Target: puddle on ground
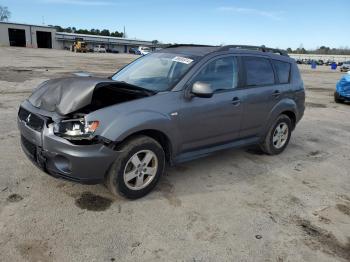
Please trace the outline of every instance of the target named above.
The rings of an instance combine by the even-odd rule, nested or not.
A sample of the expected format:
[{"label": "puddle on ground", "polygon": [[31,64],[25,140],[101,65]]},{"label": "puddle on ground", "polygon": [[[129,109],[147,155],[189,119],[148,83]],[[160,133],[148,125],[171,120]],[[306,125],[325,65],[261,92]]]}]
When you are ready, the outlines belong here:
[{"label": "puddle on ground", "polygon": [[14,202],[18,202],[24,199],[23,198],[21,195],[17,194],[12,194],[8,196],[7,201],[14,203]]},{"label": "puddle on ground", "polygon": [[76,197],[75,203],[79,208],[84,209],[91,211],[104,211],[108,209],[111,206],[112,200],[101,196],[96,195],[90,192],[83,192],[77,199]]}]

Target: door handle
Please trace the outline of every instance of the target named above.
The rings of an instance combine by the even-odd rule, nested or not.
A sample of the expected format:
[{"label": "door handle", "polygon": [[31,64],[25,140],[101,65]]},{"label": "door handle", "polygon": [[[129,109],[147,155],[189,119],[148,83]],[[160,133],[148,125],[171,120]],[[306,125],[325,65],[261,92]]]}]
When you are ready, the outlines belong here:
[{"label": "door handle", "polygon": [[238,97],[234,97],[232,100],[232,104],[236,106],[240,105],[241,101]]},{"label": "door handle", "polygon": [[279,90],[275,90],[272,95],[272,96],[276,98],[280,96],[281,94],[281,93]]}]

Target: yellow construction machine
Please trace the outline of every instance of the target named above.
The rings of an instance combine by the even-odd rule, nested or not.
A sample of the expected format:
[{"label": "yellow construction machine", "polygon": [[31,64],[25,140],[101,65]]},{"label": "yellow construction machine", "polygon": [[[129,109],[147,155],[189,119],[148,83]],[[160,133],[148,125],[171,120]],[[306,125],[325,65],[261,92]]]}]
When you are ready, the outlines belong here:
[{"label": "yellow construction machine", "polygon": [[74,52],[81,52],[86,53],[87,51],[87,46],[86,42],[84,42],[82,38],[76,38],[71,48],[71,51]]}]

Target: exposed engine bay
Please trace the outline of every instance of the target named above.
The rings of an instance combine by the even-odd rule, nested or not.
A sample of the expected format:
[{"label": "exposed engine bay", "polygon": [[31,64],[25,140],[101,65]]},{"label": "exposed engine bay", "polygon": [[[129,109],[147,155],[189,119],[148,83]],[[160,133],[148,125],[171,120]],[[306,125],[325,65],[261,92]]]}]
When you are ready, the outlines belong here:
[{"label": "exposed engine bay", "polygon": [[85,115],[102,108],[129,101],[146,97],[155,94],[154,92],[135,86],[123,82],[119,82],[108,79],[84,77],[74,77],[72,78],[66,78],[49,80],[41,84],[28,99],[31,104],[36,107],[50,112],[54,112],[61,116],[60,121],[53,121],[54,129],[54,133],[58,136],[62,137],[74,143],[80,143],[77,141],[92,141],[94,132],[99,127],[99,121],[85,121]]}]

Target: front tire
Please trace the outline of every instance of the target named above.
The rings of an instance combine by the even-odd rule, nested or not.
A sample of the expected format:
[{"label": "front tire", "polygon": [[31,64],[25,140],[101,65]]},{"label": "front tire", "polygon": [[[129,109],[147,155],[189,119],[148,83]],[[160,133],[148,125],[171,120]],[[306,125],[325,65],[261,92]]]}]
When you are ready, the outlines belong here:
[{"label": "front tire", "polygon": [[150,192],[156,185],[164,171],[165,163],[165,154],[161,145],[155,140],[146,136],[139,136],[127,141],[122,147],[117,158],[112,165],[107,175],[105,183],[112,194],[117,195],[118,194],[130,199],[136,199],[144,196]]},{"label": "front tire", "polygon": [[292,128],[292,123],[290,118],[287,115],[281,114],[275,121],[270,128],[263,142],[260,146],[263,152],[269,155],[276,155],[281,153],[284,151],[288,144],[290,139]]}]

